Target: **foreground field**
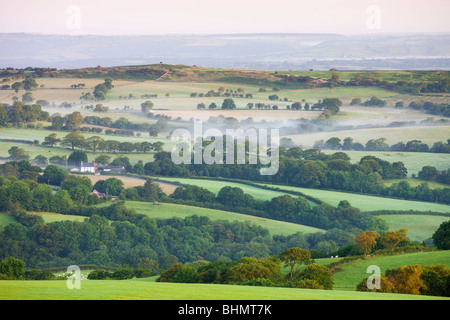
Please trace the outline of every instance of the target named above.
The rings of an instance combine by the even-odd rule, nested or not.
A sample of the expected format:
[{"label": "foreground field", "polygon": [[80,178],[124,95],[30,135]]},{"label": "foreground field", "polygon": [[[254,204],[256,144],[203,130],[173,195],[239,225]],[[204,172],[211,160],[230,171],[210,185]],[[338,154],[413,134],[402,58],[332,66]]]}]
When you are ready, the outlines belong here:
[{"label": "foreground field", "polygon": [[449,300],[441,297],[409,295],[354,292],[350,291],[297,289],[225,285],[203,284],[161,283],[154,282],[154,278],[139,279],[114,281],[115,280],[94,280],[82,281],[80,289],[69,290],[66,285],[66,281],[0,281],[0,300],[199,300],[332,300]]}]

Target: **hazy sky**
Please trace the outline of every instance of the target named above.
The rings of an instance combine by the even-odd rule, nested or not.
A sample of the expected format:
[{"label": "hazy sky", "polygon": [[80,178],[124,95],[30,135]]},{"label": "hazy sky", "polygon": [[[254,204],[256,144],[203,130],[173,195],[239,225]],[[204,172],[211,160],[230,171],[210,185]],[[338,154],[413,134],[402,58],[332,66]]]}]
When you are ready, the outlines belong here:
[{"label": "hazy sky", "polygon": [[450,0],[305,0],[179,0],[149,1],[137,0],[17,0],[12,1],[0,0],[2,16],[0,20],[0,33],[21,32],[60,34],[165,34],[172,33],[181,34],[190,33],[201,34],[224,33],[332,33],[353,34],[409,32],[450,32]]}]

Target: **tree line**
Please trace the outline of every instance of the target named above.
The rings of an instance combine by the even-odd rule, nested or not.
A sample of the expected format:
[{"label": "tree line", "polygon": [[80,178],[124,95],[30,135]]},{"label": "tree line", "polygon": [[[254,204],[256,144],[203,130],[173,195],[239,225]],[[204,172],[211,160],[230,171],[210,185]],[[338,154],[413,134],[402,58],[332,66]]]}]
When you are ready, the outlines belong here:
[{"label": "tree line", "polygon": [[[255,286],[300,288],[317,289],[322,289],[331,290],[334,284],[333,277],[330,271],[325,267],[314,262],[309,251],[296,247],[287,249],[277,255],[270,256],[267,258],[258,258],[244,257],[236,261],[232,261],[226,262],[222,261],[214,262],[201,261],[194,263],[183,264],[179,263],[173,265],[168,269],[163,272],[157,280],[159,282],[186,283],[208,283]],[[291,272],[285,276],[281,270],[281,264],[291,267]],[[301,270],[296,270],[302,264],[307,266]]]},{"label": "tree line", "polygon": [[330,150],[338,150],[371,151],[388,151],[411,152],[419,152],[442,153],[450,153],[450,139],[445,142],[439,141],[440,142],[435,142],[431,148],[420,140],[415,139],[405,142],[399,142],[393,145],[389,145],[386,138],[371,139],[364,145],[358,142],[354,142],[353,138],[349,137],[344,138],[343,140],[337,137],[332,137],[326,141],[322,140],[314,142],[314,148]]},{"label": "tree line", "polygon": [[383,185],[383,179],[399,179],[407,177],[407,170],[402,162],[389,162],[373,156],[364,156],[359,162],[352,164],[347,154],[340,152],[328,155],[317,149],[309,149],[305,150],[295,147],[289,149],[281,147],[279,154],[279,170],[275,175],[265,176],[260,174],[260,169],[264,166],[260,164],[200,164],[176,164],[172,163],[170,152],[159,152],[154,155],[154,162],[144,163],[144,174],[151,176],[192,177],[217,177],[271,183],[310,188],[327,189],[394,197],[405,199],[446,203],[450,203],[450,188],[436,189],[430,189],[427,183],[423,183],[416,187],[411,187],[408,182],[404,181],[387,186]]},{"label": "tree line", "polygon": [[82,150],[90,150],[94,153],[99,152],[97,151],[114,153],[119,152],[130,153],[135,151],[145,153],[152,151],[155,152],[159,152],[163,150],[164,143],[159,141],[153,142],[131,142],[125,141],[121,142],[116,140],[105,140],[99,136],[93,136],[86,138],[79,131],[75,131],[68,134],[62,138],[58,138],[56,133],[51,134],[44,138],[42,145],[53,147],[58,145],[70,147],[73,151],[76,147]]}]

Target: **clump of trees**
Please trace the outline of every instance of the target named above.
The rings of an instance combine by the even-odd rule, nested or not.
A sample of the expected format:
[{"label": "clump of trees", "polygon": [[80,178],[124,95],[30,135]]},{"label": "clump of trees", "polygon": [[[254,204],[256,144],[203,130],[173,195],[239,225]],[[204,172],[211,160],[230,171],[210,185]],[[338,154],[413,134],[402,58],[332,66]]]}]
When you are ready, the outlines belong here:
[{"label": "clump of trees", "polygon": [[420,140],[415,139],[405,142],[407,143],[401,142],[391,145],[386,143],[387,139],[385,138],[371,139],[364,145],[358,142],[354,142],[354,138],[348,137],[344,138],[343,140],[337,137],[333,137],[325,141],[321,140],[315,142],[314,147],[319,149],[336,150],[374,151],[389,151],[412,152],[421,152],[444,153],[450,153],[450,139],[445,142],[439,141],[440,142],[435,142],[431,148]]},{"label": "clump of trees", "polygon": [[[179,263],[173,265],[162,273],[156,281],[163,282],[186,283],[208,283],[259,286],[322,289],[332,290],[334,283],[331,272],[324,266],[315,264],[313,259],[311,260],[309,251],[296,247],[285,250],[278,255],[271,256],[267,258],[254,258],[244,257],[236,261],[223,262],[223,261],[214,262],[200,261],[192,263],[183,264]],[[284,263],[290,266],[290,273],[285,275],[281,272],[280,265]],[[304,269],[296,271],[294,267],[302,264],[308,265]]]},{"label": "clump of trees", "polygon": [[358,291],[365,291],[393,293],[423,295],[440,296],[450,296],[450,269],[446,269],[444,265],[440,265],[422,266],[417,264],[386,270],[386,271],[384,276],[380,276],[380,289],[369,289],[367,285],[367,279],[365,279],[359,283],[356,289]]},{"label": "clump of trees", "polygon": [[[116,153],[117,151],[123,153],[139,152],[146,153],[151,151],[155,152],[159,152],[163,150],[164,143],[159,141],[153,142],[143,141],[145,142],[122,142],[115,140],[105,140],[99,136],[93,136],[86,138],[79,131],[75,131],[68,134],[61,139],[54,133],[44,138],[44,142],[41,144],[52,147],[59,145],[63,146],[67,146],[73,150],[82,152],[84,150],[90,150],[94,153],[99,151],[103,152]],[[19,159],[15,148],[12,156],[10,157],[13,159]],[[75,150],[75,148],[79,148],[81,150]],[[88,160],[82,160],[86,162]]]},{"label": "clump of trees", "polygon": [[12,106],[4,106],[0,103],[0,127],[7,127],[12,126],[19,127],[24,125],[30,123],[37,121],[47,121],[50,117],[49,112],[43,111],[41,106],[37,104],[29,105],[16,100]]}]

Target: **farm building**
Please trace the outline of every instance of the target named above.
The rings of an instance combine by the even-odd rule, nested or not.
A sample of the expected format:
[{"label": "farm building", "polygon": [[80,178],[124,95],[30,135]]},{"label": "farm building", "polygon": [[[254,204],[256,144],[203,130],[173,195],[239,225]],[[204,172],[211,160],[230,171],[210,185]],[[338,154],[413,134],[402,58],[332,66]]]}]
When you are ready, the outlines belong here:
[{"label": "farm building", "polygon": [[106,166],[102,169],[104,170],[102,171],[109,172],[126,173],[126,169],[122,166]]},{"label": "farm building", "polygon": [[85,173],[95,173],[97,169],[95,162],[89,163],[85,163],[81,162],[80,168],[80,172]]},{"label": "farm building", "polygon": [[93,194],[94,194],[98,196],[99,197],[103,197],[107,194],[103,193],[102,193],[98,191],[95,189],[90,193]]}]

